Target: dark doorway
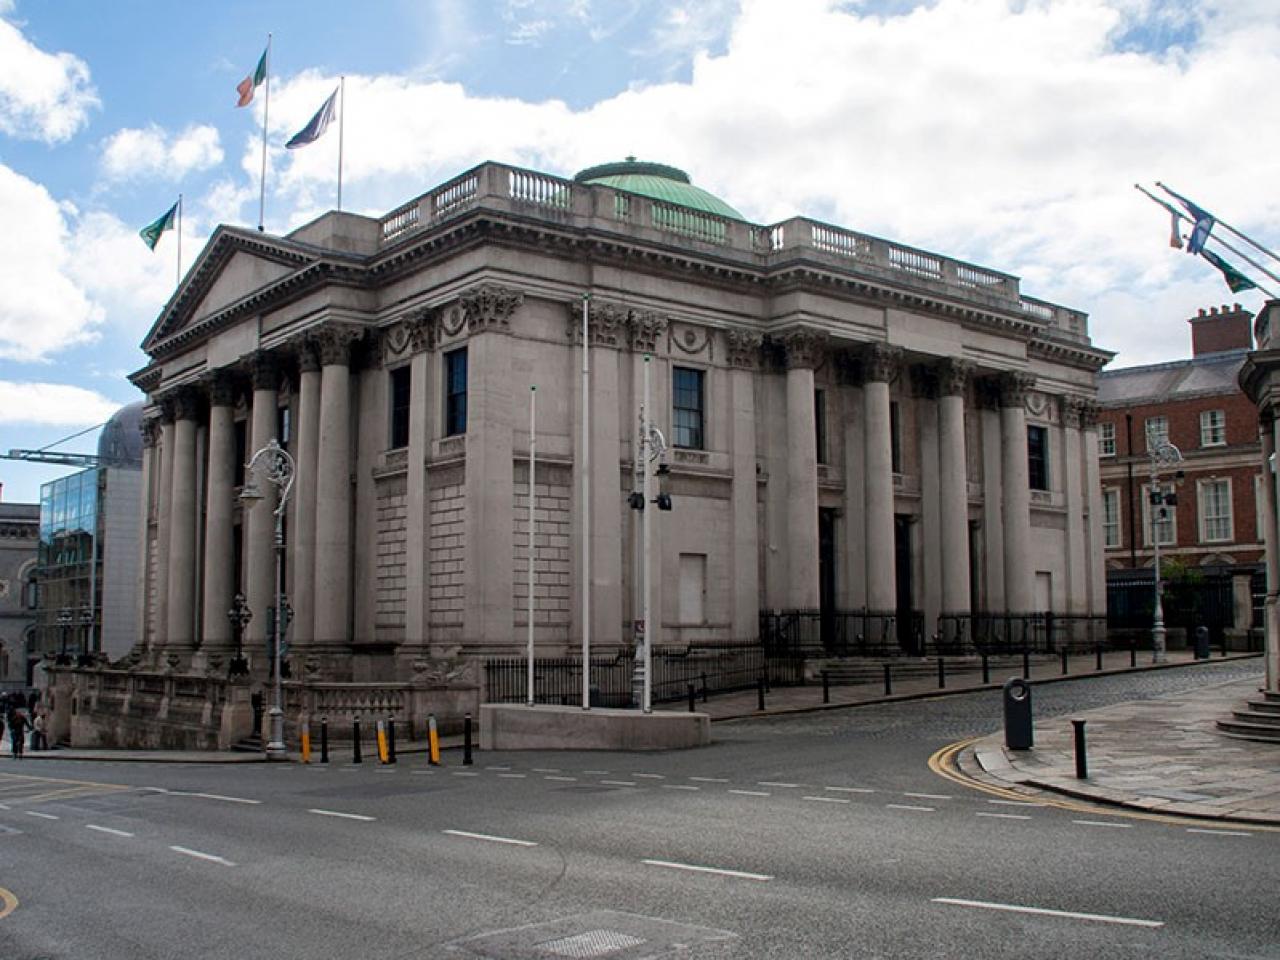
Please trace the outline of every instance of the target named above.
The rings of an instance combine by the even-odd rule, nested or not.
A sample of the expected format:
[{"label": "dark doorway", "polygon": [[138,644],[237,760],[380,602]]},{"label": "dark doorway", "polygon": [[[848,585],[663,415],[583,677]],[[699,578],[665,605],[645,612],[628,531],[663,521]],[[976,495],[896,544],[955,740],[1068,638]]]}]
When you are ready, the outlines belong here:
[{"label": "dark doorway", "polygon": [[912,602],[913,593],[911,536],[912,518],[907,515],[894,515],[894,553],[896,592],[896,626],[899,646],[912,655],[918,655],[920,638],[913,613]]},{"label": "dark doorway", "polygon": [[836,509],[820,508],[818,512],[819,528],[819,599],[821,640],[826,653],[844,654],[842,638],[838,636],[836,609],[836,556],[835,541]]}]

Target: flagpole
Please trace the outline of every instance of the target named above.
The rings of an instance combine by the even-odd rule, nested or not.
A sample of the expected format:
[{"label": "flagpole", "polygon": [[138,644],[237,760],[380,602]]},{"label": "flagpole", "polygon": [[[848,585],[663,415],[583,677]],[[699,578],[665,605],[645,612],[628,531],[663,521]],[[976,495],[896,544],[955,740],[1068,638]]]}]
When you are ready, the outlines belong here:
[{"label": "flagpole", "polygon": [[259,233],[264,231],[265,187],[265,178],[267,159],[267,141],[270,89],[271,56],[272,34],[269,32],[266,53],[266,68],[264,100],[264,112],[262,134],[262,150],[260,184],[260,202],[258,224]]},{"label": "flagpole", "polygon": [[180,285],[182,273],[182,257],[181,253],[182,235],[183,197],[181,192],[178,197],[177,214],[177,269],[175,286]]},{"label": "flagpole", "polygon": [[589,429],[590,425],[589,356],[589,293],[584,293],[582,303],[583,320],[582,337],[582,430],[581,438],[582,490],[582,596],[581,600],[582,618],[582,706],[584,710],[590,708],[589,690],[590,680],[589,654],[590,650],[590,478]]},{"label": "flagpole", "polygon": [[[1247,254],[1231,244],[1211,234],[1209,239],[1226,249],[1274,281],[1280,284],[1280,277],[1263,266]],[[1179,221],[1184,221],[1190,224],[1194,224],[1191,218],[1138,184],[1134,184],[1135,188],[1168,212]],[[1258,284],[1258,289],[1269,297],[1274,299],[1275,295],[1266,288]]]},{"label": "flagpole", "polygon": [[527,657],[527,705],[535,706],[534,612],[535,608],[534,594],[535,578],[535,513],[536,491],[535,474],[536,452],[536,386],[531,386],[530,399],[529,468],[528,481],[529,498],[528,507],[528,538]]},{"label": "flagpole", "polygon": [[[1280,257],[1264,246],[1258,243],[1223,220],[1211,214],[1215,223],[1221,226],[1274,260],[1280,263]],[[1158,180],[1157,185],[1167,193],[1179,200],[1185,202],[1184,198]]]},{"label": "flagpole", "polygon": [[339,140],[338,163],[337,209],[340,213],[342,209],[342,183],[345,115],[345,76],[340,76],[339,111]]}]

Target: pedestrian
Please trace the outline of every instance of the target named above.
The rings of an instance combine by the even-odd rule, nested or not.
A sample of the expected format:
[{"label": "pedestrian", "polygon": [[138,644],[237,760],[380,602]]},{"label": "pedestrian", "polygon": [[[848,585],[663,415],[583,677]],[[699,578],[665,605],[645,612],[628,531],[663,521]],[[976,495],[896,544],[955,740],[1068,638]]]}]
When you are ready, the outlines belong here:
[{"label": "pedestrian", "polygon": [[31,747],[32,751],[44,751],[48,749],[48,743],[46,733],[48,723],[45,709],[41,706],[36,709],[34,720],[32,722],[32,732]]},{"label": "pedestrian", "polygon": [[25,735],[28,724],[27,718],[22,708],[17,708],[10,713],[9,720],[10,737],[13,759],[18,760],[22,759]]}]

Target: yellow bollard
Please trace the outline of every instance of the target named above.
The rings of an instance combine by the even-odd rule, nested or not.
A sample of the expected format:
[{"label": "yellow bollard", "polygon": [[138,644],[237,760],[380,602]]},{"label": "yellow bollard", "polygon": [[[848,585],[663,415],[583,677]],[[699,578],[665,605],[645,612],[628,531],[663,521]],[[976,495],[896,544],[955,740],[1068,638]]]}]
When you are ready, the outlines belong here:
[{"label": "yellow bollard", "polygon": [[440,755],[438,734],[436,722],[434,714],[429,714],[428,727],[429,749],[429,763],[432,765],[440,765]]},{"label": "yellow bollard", "polygon": [[389,762],[389,758],[385,726],[383,721],[379,720],[376,724],[376,734],[378,755],[381,763],[385,765]]},{"label": "yellow bollard", "polygon": [[311,750],[309,728],[309,721],[303,720],[301,730],[301,758],[303,764],[310,764]]}]

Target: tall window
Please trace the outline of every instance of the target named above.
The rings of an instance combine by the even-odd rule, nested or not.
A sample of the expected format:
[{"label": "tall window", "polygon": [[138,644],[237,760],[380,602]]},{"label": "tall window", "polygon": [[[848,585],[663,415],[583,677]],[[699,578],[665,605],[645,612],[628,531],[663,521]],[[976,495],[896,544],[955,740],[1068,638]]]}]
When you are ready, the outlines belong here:
[{"label": "tall window", "polygon": [[445,436],[465,434],[467,427],[467,386],[468,376],[466,347],[445,354]]},{"label": "tall window", "polygon": [[1226,441],[1225,428],[1225,412],[1221,410],[1207,410],[1200,413],[1200,442],[1202,447],[1225,445]]},{"label": "tall window", "polygon": [[901,422],[899,403],[891,400],[890,408],[891,471],[895,474],[902,474],[902,467]]},{"label": "tall window", "polygon": [[1176,508],[1168,505],[1151,505],[1151,486],[1143,485],[1142,503],[1143,507],[1143,535],[1144,545],[1152,546],[1153,512],[1154,510],[1154,531],[1161,546],[1176,545]]},{"label": "tall window", "polygon": [[1201,480],[1198,485],[1200,498],[1201,538],[1202,542],[1225,542],[1233,539],[1232,509],[1230,483],[1227,479]]},{"label": "tall window", "polygon": [[704,449],[704,371],[674,366],[673,371],[673,446],[694,449]]},{"label": "tall window", "polygon": [[1099,422],[1099,457],[1114,457],[1116,452],[1115,422]]},{"label": "tall window", "polygon": [[1109,488],[1103,490],[1103,522],[1104,544],[1107,548],[1121,547],[1120,507],[1119,489]]},{"label": "tall window", "polygon": [[815,425],[816,437],[816,459],[818,464],[824,464],[828,463],[827,452],[827,432],[825,402],[825,392],[820,389],[815,389],[814,394]]},{"label": "tall window", "polygon": [[411,390],[411,366],[406,364],[389,371],[390,417],[390,433],[389,440],[390,448],[396,449],[408,446],[409,440],[409,422]]},{"label": "tall window", "polygon": [[1167,417],[1162,416],[1146,418],[1145,425],[1146,447],[1149,452],[1167,443],[1169,438]]},{"label": "tall window", "polygon": [[1027,430],[1028,460],[1028,477],[1030,489],[1044,491],[1049,490],[1048,453],[1047,428],[1036,425],[1028,425]]}]

